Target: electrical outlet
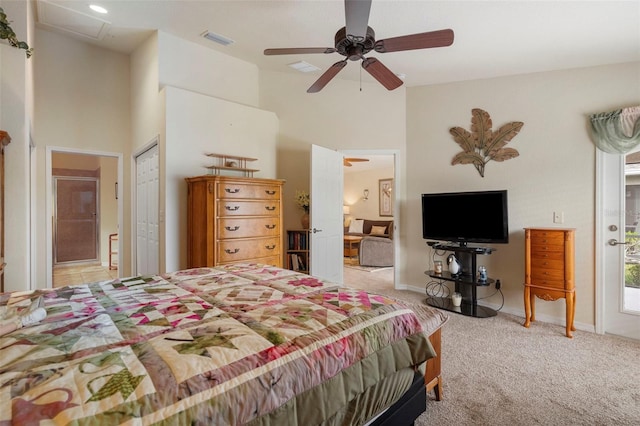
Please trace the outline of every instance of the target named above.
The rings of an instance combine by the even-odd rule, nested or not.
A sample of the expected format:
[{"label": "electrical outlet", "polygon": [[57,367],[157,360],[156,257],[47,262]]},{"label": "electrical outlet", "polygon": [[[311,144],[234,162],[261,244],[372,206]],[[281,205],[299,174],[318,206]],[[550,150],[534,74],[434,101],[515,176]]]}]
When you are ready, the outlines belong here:
[{"label": "electrical outlet", "polygon": [[553,222],[555,223],[562,224],[564,221],[564,213],[562,212],[554,212],[553,215]]}]

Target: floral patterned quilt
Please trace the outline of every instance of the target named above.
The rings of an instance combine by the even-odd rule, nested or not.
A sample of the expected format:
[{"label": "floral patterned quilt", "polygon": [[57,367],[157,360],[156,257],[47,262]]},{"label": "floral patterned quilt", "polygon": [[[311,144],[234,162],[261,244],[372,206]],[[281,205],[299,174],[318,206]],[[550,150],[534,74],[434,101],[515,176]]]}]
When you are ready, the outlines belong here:
[{"label": "floral patterned quilt", "polygon": [[[62,424],[83,425],[132,424],[242,424],[259,421],[288,402],[304,395],[313,399],[314,389],[348,369],[370,363],[375,355],[377,373],[418,365],[435,355],[414,312],[385,297],[345,287],[292,271],[258,264],[237,264],[211,268],[201,268],[154,276],[134,277],[27,293],[0,294],[0,305],[10,305],[18,298],[43,296],[47,317],[43,322],[0,337],[0,425]],[[357,383],[366,382],[363,378],[350,378]]]}]

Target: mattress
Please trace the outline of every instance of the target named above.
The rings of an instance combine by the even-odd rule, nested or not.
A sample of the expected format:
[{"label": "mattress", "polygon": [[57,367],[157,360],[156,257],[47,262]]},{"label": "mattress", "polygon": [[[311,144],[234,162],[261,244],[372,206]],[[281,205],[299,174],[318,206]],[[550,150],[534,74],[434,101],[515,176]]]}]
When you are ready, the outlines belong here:
[{"label": "mattress", "polygon": [[130,424],[247,424],[258,425],[361,424],[394,402],[411,384],[413,372],[435,354],[415,310],[384,296],[337,285],[308,275],[269,266],[248,263],[178,271],[170,274],[134,277],[28,293],[8,293],[0,295],[0,305],[10,306],[20,300],[42,297],[48,315],[44,322],[0,336],[0,424],[70,424],[79,425]]}]

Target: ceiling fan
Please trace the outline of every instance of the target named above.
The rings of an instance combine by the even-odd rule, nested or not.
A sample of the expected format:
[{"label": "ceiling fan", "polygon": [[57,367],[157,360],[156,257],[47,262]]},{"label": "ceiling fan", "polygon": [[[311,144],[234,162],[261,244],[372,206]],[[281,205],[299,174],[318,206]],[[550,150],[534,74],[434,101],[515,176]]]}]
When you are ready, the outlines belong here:
[{"label": "ceiling fan", "polygon": [[319,53],[328,54],[337,52],[347,58],[335,63],[307,90],[308,94],[318,92],[328,84],[345,66],[348,60],[361,60],[363,68],[387,89],[392,91],[403,84],[402,80],[391,71],[376,58],[365,58],[365,54],[373,50],[378,53],[385,53],[410,50],[449,46],[453,43],[454,37],[453,30],[448,29],[389,38],[375,41],[375,32],[368,24],[370,9],[372,0],[345,0],[345,10],[346,26],[338,30],[335,36],[335,47],[287,48],[264,49],[264,55],[312,54]]},{"label": "ceiling fan", "polygon": [[343,162],[344,166],[349,167],[351,167],[353,162],[364,162],[369,161],[369,159],[363,158],[349,158],[345,157],[343,160]]}]

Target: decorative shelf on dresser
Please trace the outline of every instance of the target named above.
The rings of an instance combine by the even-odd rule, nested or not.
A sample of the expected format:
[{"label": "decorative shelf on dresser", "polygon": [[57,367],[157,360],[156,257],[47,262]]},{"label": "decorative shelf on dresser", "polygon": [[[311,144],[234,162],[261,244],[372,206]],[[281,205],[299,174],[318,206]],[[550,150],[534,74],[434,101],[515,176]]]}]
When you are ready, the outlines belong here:
[{"label": "decorative shelf on dresser", "polygon": [[310,265],[309,261],[310,259],[309,253],[310,239],[310,234],[309,230],[287,230],[287,235],[286,268],[307,274],[308,274]]},{"label": "decorative shelf on dresser", "polygon": [[283,228],[282,209],[282,192],[283,180],[211,175],[186,178],[188,191],[187,236],[187,263],[189,268],[250,261],[282,267]]},{"label": "decorative shelf on dresser", "polygon": [[573,338],[575,309],[574,256],[574,248],[575,230],[566,228],[525,228],[525,276],[524,291],[525,319],[524,326],[529,327],[531,322],[535,320],[535,296],[550,302],[564,297],[566,304],[566,337]]},{"label": "decorative shelf on dresser", "polygon": [[210,153],[206,156],[218,159],[218,164],[209,166],[207,166],[214,174],[218,174],[222,171],[240,171],[244,177],[253,177],[253,173],[260,171],[256,169],[247,168],[247,162],[257,161],[257,159],[248,157],[236,156],[221,154]]}]

